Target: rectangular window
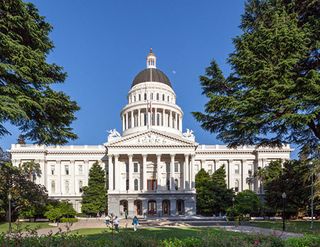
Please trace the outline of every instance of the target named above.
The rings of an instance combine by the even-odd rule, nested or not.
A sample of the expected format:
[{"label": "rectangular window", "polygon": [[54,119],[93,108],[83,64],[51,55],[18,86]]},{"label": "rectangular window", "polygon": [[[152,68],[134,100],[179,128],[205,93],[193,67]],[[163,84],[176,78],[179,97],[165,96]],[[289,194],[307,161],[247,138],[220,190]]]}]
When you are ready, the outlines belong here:
[{"label": "rectangular window", "polygon": [[70,189],[69,186],[69,182],[67,179],[65,182],[65,193],[69,193]]},{"label": "rectangular window", "polygon": [[129,190],[129,179],[126,179],[126,190]]},{"label": "rectangular window", "polygon": [[81,165],[78,166],[79,175],[82,175],[83,173],[83,166]]},{"label": "rectangular window", "polygon": [[155,191],[157,188],[157,180],[155,179],[149,179],[151,180],[147,180],[147,190],[150,191]]},{"label": "rectangular window", "polygon": [[65,165],[65,175],[69,175],[69,165]]},{"label": "rectangular window", "polygon": [[55,173],[55,165],[51,165],[51,175],[54,175]]},{"label": "rectangular window", "polygon": [[174,172],[179,172],[179,164],[180,163],[176,162],[174,164]]},{"label": "rectangular window", "polygon": [[138,171],[138,163],[136,162],[134,162],[134,172],[137,173]]},{"label": "rectangular window", "polygon": [[55,182],[53,179],[51,182],[51,193],[54,194],[55,192]]},{"label": "rectangular window", "polygon": [[239,164],[235,164],[235,171],[234,169],[235,173],[235,174],[239,174]]}]

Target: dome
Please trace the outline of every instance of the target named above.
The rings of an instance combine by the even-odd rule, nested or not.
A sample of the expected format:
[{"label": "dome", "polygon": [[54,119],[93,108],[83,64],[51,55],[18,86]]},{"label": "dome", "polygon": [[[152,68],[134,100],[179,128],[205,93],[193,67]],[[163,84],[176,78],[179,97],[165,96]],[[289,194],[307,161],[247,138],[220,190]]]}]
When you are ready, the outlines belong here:
[{"label": "dome", "polygon": [[163,83],[171,87],[172,87],[169,79],[161,70],[154,68],[147,68],[138,73],[134,79],[132,83],[132,87],[140,83],[147,82],[158,82]]}]

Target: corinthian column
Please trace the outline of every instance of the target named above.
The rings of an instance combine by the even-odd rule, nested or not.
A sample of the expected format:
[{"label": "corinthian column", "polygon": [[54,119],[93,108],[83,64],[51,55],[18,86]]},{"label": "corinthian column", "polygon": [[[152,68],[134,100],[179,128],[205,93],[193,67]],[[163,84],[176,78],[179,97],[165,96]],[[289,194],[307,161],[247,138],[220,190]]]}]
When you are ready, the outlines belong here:
[{"label": "corinthian column", "polygon": [[174,166],[175,158],[175,154],[171,154],[170,170],[170,188],[171,192],[173,190],[175,190],[174,185]]},{"label": "corinthian column", "polygon": [[143,190],[146,191],[147,191],[147,163],[146,165],[147,161],[147,155],[145,154],[142,155],[143,159]]},{"label": "corinthian column", "polygon": [[158,191],[161,190],[161,172],[160,168],[161,156],[159,153],[157,156],[157,189]]},{"label": "corinthian column", "polygon": [[114,179],[113,180],[114,175],[113,177],[114,170],[113,166],[112,155],[108,155],[108,180],[109,182],[108,189],[111,191],[115,190],[114,189],[113,183]]},{"label": "corinthian column", "polygon": [[128,167],[129,183],[129,191],[133,191],[133,184],[134,186],[133,179],[133,164],[132,162],[133,156],[134,155],[130,154],[128,156]]}]

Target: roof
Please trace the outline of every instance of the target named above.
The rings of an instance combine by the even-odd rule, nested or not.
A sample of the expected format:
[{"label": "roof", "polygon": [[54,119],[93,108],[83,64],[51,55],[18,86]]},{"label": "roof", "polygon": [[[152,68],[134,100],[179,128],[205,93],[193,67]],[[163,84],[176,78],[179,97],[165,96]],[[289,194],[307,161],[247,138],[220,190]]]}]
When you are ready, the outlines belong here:
[{"label": "roof", "polygon": [[161,70],[154,68],[147,68],[138,73],[134,79],[132,83],[132,87],[140,83],[147,82],[158,82],[163,83],[171,87],[172,87],[169,79]]}]

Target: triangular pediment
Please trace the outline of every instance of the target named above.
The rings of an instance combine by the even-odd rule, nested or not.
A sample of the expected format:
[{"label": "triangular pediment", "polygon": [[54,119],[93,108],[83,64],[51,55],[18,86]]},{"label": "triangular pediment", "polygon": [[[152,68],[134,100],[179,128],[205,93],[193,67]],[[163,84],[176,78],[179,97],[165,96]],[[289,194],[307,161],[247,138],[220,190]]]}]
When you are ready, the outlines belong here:
[{"label": "triangular pediment", "polygon": [[180,136],[165,132],[161,132],[157,130],[149,130],[147,131],[141,132],[127,136],[119,138],[119,139],[106,143],[105,145],[110,147],[117,146],[194,146],[196,142],[187,139],[181,136]]}]

